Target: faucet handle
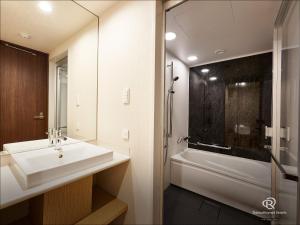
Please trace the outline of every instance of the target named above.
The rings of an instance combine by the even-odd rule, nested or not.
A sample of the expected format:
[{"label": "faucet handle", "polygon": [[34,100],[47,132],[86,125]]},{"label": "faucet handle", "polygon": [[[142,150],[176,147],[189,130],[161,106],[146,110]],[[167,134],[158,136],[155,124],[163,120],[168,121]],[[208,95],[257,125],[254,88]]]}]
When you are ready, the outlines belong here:
[{"label": "faucet handle", "polygon": [[47,134],[48,136],[53,135],[54,129],[52,128],[48,128],[48,131],[44,133]]},{"label": "faucet handle", "polygon": [[49,144],[51,147],[54,143],[55,133],[55,129],[53,128],[48,128],[48,132],[45,133],[48,135]]},{"label": "faucet handle", "polygon": [[58,131],[58,134],[57,138],[61,140],[59,141],[66,141],[67,139],[67,137],[62,135],[62,131],[60,128]]},{"label": "faucet handle", "polygon": [[55,128],[49,128],[48,130],[48,134],[53,135],[55,131]]},{"label": "faucet handle", "polygon": [[189,136],[185,136],[187,137],[183,137],[184,142],[185,141],[187,141],[192,138]]},{"label": "faucet handle", "polygon": [[60,128],[57,132],[59,138],[60,137],[62,136],[62,132]]}]

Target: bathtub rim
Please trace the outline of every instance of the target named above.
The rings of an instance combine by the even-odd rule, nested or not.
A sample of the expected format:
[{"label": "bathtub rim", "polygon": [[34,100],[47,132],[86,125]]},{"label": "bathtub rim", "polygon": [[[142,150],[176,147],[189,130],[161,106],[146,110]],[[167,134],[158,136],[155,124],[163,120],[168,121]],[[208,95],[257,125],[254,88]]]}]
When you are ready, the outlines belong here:
[{"label": "bathtub rim", "polygon": [[[171,161],[181,162],[181,163],[194,166],[198,168],[204,169],[210,171],[210,172],[214,172],[240,181],[252,184],[258,186],[262,188],[269,189],[271,188],[271,179],[269,186],[268,184],[264,184],[252,178],[248,179],[244,178],[241,176],[237,175],[233,175],[228,172],[224,172],[224,171],[207,166],[200,166],[202,165],[188,160],[181,155],[185,152],[192,150],[198,152],[198,151],[202,153],[214,155],[220,157],[220,154],[203,150],[201,150],[190,148],[186,148],[181,152],[171,157]],[[249,162],[250,161],[254,161],[256,162],[257,160],[248,159],[234,156],[229,156],[221,153],[221,157],[227,157],[225,158],[234,157],[240,160]],[[258,163],[267,164],[266,166],[271,170],[271,163],[268,163],[260,161]]]},{"label": "bathtub rim", "polygon": [[[270,190],[271,188],[271,179],[270,179],[271,175],[267,179],[270,181],[269,186],[265,183],[257,181],[260,179],[252,179],[254,178],[247,179],[239,175],[232,175],[231,173],[227,172],[207,166],[201,166],[200,164],[187,160],[181,155],[185,152],[190,151],[200,152],[204,154],[213,155],[220,157],[230,158],[233,157],[236,159],[241,160],[247,162],[257,162],[266,166],[269,167],[270,172],[271,174],[271,164],[266,162],[250,159],[234,156],[223,154],[196,149],[191,148],[187,148],[182,151],[170,157],[170,164],[173,160],[174,161],[185,164],[186,165],[194,166],[198,168],[206,170],[238,180],[244,182],[263,188]],[[294,188],[291,188],[290,185],[296,185],[298,184],[294,181],[286,180],[281,174],[280,176],[280,180],[288,183],[292,182],[294,184],[285,184],[288,185],[284,188],[283,189],[281,185],[279,185],[279,189],[282,194],[293,195],[295,191]],[[282,165],[285,166],[287,165]]]}]

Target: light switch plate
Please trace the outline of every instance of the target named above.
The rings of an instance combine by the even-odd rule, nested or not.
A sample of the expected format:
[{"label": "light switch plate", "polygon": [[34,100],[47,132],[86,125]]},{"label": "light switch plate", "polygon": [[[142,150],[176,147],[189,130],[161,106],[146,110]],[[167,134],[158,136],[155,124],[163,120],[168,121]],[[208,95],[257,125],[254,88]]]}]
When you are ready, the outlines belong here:
[{"label": "light switch plate", "polygon": [[125,128],[122,130],[122,139],[125,140],[129,140],[129,130]]},{"label": "light switch plate", "polygon": [[125,105],[130,103],[130,89],[128,88],[124,88],[122,92],[122,103],[125,104]]},{"label": "light switch plate", "polygon": [[76,107],[80,107],[80,96],[78,94],[76,97]]},{"label": "light switch plate", "polygon": [[76,132],[79,132],[80,130],[80,123],[78,122],[76,122]]}]

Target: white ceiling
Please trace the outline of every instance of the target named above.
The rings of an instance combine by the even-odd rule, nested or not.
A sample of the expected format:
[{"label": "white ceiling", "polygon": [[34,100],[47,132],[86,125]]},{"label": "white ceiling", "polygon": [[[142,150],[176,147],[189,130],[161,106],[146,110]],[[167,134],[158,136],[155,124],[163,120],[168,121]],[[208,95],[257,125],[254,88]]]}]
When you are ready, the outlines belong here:
[{"label": "white ceiling", "polygon": [[[48,53],[58,45],[62,43],[88,24],[97,19],[98,18],[75,3],[71,1],[49,1],[53,7],[52,13],[47,14],[40,10],[38,6],[39,1],[1,1],[1,39],[10,42],[33,49]],[[31,39],[27,39],[21,38],[19,34],[21,31],[32,35]]]},{"label": "white ceiling", "polygon": [[[273,28],[273,24],[278,11],[281,1],[224,1],[188,1],[173,9],[167,13],[167,21],[166,32],[176,32],[177,38],[172,41],[167,41],[167,50],[176,56],[186,64],[192,66],[208,62],[264,51],[272,50]],[[198,61],[190,62],[186,59],[190,55],[194,55],[198,56]],[[217,55],[213,52],[218,49],[223,49],[227,52],[221,55]]]}]

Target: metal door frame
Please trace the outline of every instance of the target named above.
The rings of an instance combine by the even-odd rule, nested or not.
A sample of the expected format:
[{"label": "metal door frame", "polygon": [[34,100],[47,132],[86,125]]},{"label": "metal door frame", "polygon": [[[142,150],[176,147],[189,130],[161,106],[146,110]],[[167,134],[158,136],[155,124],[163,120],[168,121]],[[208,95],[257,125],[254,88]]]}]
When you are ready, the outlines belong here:
[{"label": "metal door frame", "polygon": [[[283,33],[282,32],[283,26],[286,18],[292,5],[297,2],[294,1],[283,0],[281,5],[274,25],[273,48],[273,69],[272,106],[272,153],[280,163],[280,146],[281,114],[281,83],[282,79],[281,75],[282,69],[282,37]],[[272,158],[272,166],[271,189],[271,194],[277,201],[279,194],[279,180],[280,172],[274,160]],[[299,181],[298,185],[297,213],[300,209],[299,204]],[[300,216],[297,214],[297,221],[300,225]],[[277,224],[274,220],[271,224]],[[298,166],[298,173],[299,171],[299,164]],[[300,154],[298,153],[298,159]],[[298,164],[300,163],[298,160]]]}]

